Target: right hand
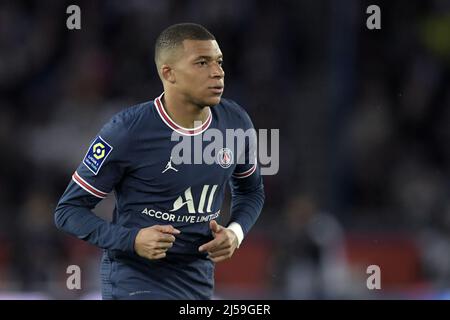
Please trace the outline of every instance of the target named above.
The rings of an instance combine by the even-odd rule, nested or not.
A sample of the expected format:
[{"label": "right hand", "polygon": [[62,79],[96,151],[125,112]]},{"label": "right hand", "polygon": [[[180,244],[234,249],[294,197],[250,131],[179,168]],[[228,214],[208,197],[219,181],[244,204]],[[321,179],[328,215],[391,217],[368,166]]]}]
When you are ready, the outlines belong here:
[{"label": "right hand", "polygon": [[135,239],[134,247],[135,251],[139,256],[152,260],[164,258],[166,255],[166,251],[173,246],[175,239],[174,235],[176,235],[181,232],[170,225],[155,225],[150,227],[144,228],[139,231]]}]

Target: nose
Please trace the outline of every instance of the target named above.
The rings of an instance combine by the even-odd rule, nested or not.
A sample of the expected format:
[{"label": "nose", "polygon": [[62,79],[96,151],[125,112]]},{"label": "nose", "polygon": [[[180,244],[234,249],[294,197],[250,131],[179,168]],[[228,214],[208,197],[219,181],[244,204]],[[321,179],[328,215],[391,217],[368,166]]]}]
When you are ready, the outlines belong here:
[{"label": "nose", "polygon": [[211,75],[212,78],[223,78],[225,74],[225,73],[223,69],[218,63],[214,63],[212,68]]}]

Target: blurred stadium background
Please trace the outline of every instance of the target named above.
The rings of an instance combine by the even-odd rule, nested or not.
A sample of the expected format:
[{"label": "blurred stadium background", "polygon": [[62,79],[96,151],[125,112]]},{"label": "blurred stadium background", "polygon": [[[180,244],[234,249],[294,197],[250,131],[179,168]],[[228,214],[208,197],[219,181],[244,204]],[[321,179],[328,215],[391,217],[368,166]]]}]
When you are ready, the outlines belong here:
[{"label": "blurred stadium background", "polygon": [[[216,283],[217,298],[322,299],[447,299],[450,295],[450,147],[450,2],[443,0],[419,1],[293,1],[219,0],[177,1],[158,0],[62,1],[29,1],[3,0],[0,6],[0,299],[98,299],[100,250],[57,231],[53,223],[53,209],[95,134],[111,115],[127,106],[153,99],[163,90],[153,64],[153,44],[158,33],[169,24],[188,21],[202,23],[216,35],[225,57],[226,85],[225,96],[238,101],[248,110],[257,128],[280,128],[280,171],[276,176],[265,176],[266,205],[258,222],[233,259],[217,266]],[[70,31],[66,29],[66,7],[75,3],[81,7],[82,30]],[[74,263],[82,269],[82,290],[66,289],[66,268]],[[367,30],[366,7],[375,3],[381,7],[381,30]],[[380,265],[382,290],[367,290],[368,265]],[[96,209],[97,214],[110,220],[114,200],[111,196]]]}]

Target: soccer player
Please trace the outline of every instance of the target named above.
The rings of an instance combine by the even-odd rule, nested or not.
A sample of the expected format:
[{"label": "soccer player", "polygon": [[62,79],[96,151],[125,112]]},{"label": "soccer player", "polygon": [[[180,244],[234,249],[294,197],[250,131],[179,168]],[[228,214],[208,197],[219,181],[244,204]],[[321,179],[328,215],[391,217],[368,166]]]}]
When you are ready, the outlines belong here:
[{"label": "soccer player", "polygon": [[[178,142],[171,139],[173,131],[184,137],[192,139],[213,129],[218,130],[225,136],[225,129],[252,129],[253,125],[247,113],[235,102],[221,98],[224,88],[223,56],[215,37],[201,25],[189,23],[171,25],[159,35],[155,47],[155,63],[165,91],[154,100],[131,107],[117,114],[104,126],[93,140],[83,160],[75,172],[55,211],[55,223],[58,228],[103,249],[101,273],[103,299],[212,299],[214,284],[214,264],[230,258],[258,218],[264,202],[263,182],[256,161],[237,162],[239,155],[245,154],[245,159],[252,159],[248,142],[242,150],[222,148],[217,152],[214,164],[175,163],[171,151]],[[90,211],[111,191],[115,191],[116,203],[112,222],[105,221]],[[231,189],[232,200],[229,224],[225,228],[214,220],[219,216],[227,184]]]}]

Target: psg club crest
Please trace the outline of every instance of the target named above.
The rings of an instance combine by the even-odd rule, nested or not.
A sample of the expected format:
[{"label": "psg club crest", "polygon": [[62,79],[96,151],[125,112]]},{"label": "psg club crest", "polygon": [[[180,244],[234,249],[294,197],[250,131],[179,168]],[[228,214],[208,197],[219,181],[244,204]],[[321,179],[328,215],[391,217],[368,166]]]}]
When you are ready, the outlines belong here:
[{"label": "psg club crest", "polygon": [[223,168],[228,168],[232,165],[233,161],[233,152],[228,148],[224,148],[220,149],[217,155],[217,163]]}]

